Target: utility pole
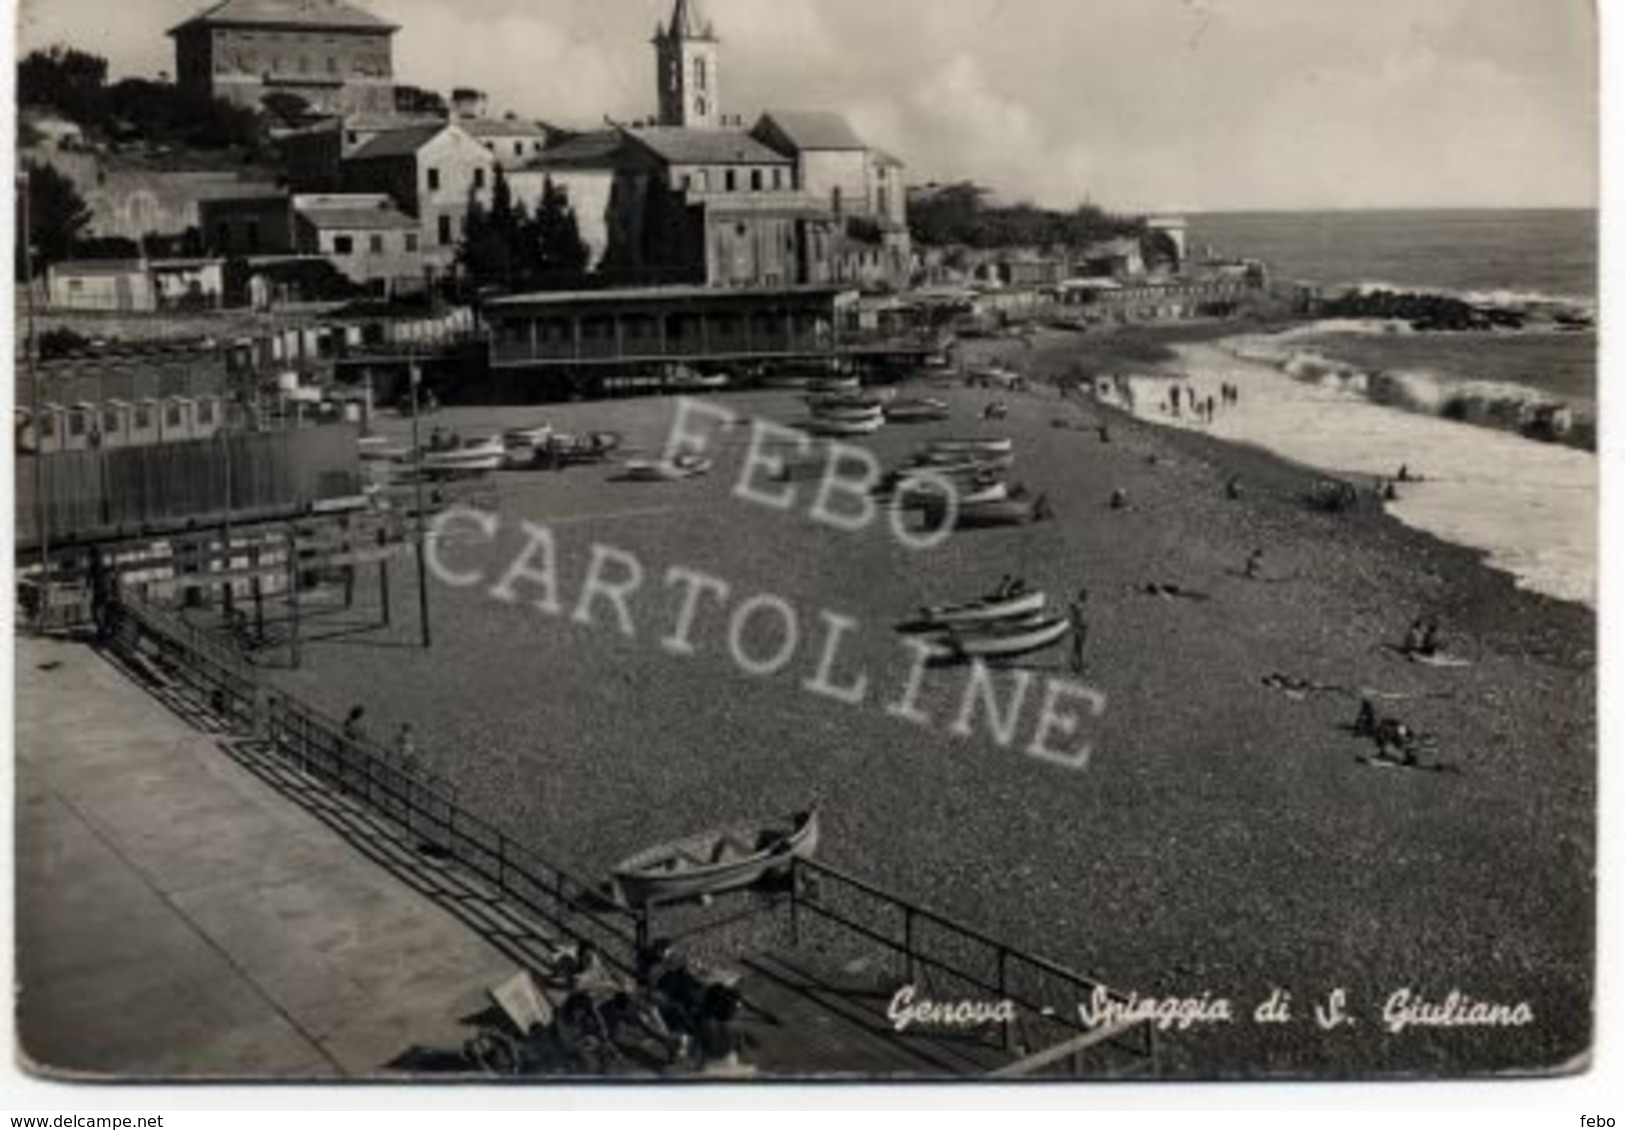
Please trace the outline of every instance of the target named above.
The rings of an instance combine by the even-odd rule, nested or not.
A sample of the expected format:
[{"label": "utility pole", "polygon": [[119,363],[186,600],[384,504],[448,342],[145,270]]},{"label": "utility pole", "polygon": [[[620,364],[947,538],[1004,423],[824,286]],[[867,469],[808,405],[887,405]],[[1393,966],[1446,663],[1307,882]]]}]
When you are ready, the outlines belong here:
[{"label": "utility pole", "polygon": [[413,345],[408,345],[409,391],[412,403],[412,440],[414,455],[414,471],[416,526],[415,535],[420,626],[422,646],[427,649],[433,645],[429,614],[428,575],[426,561],[426,545],[427,527],[424,494],[424,477],[425,471],[420,432],[420,373]]}]

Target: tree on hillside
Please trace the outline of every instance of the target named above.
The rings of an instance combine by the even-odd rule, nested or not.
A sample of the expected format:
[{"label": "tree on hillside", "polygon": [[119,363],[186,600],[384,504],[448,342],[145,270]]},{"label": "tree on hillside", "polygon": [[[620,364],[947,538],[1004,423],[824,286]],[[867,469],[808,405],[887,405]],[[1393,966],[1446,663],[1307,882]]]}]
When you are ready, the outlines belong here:
[{"label": "tree on hillside", "polygon": [[27,179],[28,227],[27,248],[19,241],[14,269],[19,280],[28,276],[28,248],[32,248],[35,274],[50,265],[72,257],[79,235],[92,220],[91,210],[70,179],[49,166],[30,166]]},{"label": "tree on hillside", "polygon": [[84,126],[100,126],[107,117],[106,82],[109,64],[105,58],[75,49],[57,45],[42,51],[36,50],[21,60],[17,67],[17,100],[23,106],[52,106],[69,118]]},{"label": "tree on hillside", "polygon": [[403,114],[422,114],[444,116],[449,115],[449,109],[445,100],[440,94],[411,85],[397,85],[394,91],[394,98],[396,111]]}]

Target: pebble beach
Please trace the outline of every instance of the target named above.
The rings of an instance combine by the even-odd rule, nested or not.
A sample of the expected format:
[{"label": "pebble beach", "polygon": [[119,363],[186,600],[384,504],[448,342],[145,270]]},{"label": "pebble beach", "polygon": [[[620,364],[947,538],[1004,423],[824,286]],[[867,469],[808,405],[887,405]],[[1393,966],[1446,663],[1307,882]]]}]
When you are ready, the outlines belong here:
[{"label": "pebble beach", "polygon": [[[1164,1035],[1162,1071],[1171,1077],[1551,1072],[1590,1047],[1595,815],[1595,624],[1589,608],[1522,589],[1473,550],[1446,543],[1375,508],[1324,514],[1304,502],[1320,472],[1202,432],[1168,429],[1045,381],[1090,367],[1087,339],[1051,333],[1031,343],[978,343],[1038,377],[1029,393],[997,394],[927,380],[908,390],[950,401],[951,422],[886,429],[859,442],[890,468],[934,437],[1000,435],[1016,440],[1014,481],[1048,497],[1056,520],[1020,528],[962,531],[930,551],[903,545],[883,519],[849,532],[811,518],[817,481],[797,483],[797,503],[782,511],[735,496],[755,419],[794,424],[807,414],[796,392],[706,394],[740,421],[716,435],[711,475],[674,484],[618,482],[614,466],[496,474],[497,534],[446,545],[446,560],[484,584],[430,583],[434,648],[417,649],[413,571],[397,567],[392,628],[309,634],[303,670],[274,672],[278,683],[336,715],[363,704],[375,737],[411,723],[426,763],[461,786],[464,803],[587,876],[663,839],[820,803],[828,862],[1139,996],[1229,998],[1237,1019]],[[1071,769],[1027,753],[1043,686],[1072,678],[1062,646],[998,675],[1001,694],[1030,681],[1016,741],[1001,743],[984,717],[956,733],[967,690],[963,668],[926,671],[917,689],[917,722],[887,710],[909,688],[911,655],[893,628],[923,605],[976,598],[1013,573],[1063,608],[1080,586],[1089,589],[1086,682],[1105,702],[1078,733],[1091,747],[1086,764]],[[659,453],[678,401],[654,398],[557,406],[445,409],[434,421],[472,438],[545,420],[561,431],[618,431],[641,452]],[[1534,1020],[1517,1028],[1427,1027],[1385,1032],[1382,1004],[1399,990],[1528,1005]],[[792,658],[770,676],[743,670],[731,648],[729,610],[760,596],[793,609],[799,632]],[[1372,745],[1349,730],[1363,696],[1435,739],[1443,773],[1371,765]],[[489,591],[527,547],[527,520],[554,536],[561,615],[542,610],[534,582],[513,602]],[[644,576],[623,620],[605,600],[572,618],[597,546],[638,562]],[[1409,622],[1436,616],[1462,668],[1423,667],[1394,652]],[[682,613],[671,569],[720,579],[728,590],[697,602],[686,652],[666,646]],[[834,675],[854,701],[813,692],[832,618],[846,624]],[[1321,1032],[1310,1013],[1339,988],[1356,1023]],[[1292,1022],[1256,1025],[1252,1010],[1278,989],[1292,994]],[[365,583],[361,605],[332,623],[366,621],[373,593]],[[768,631],[745,641],[755,655],[777,650]],[[991,399],[1008,404],[1008,420],[981,422]],[[400,441],[409,424],[390,417],[381,430]]]}]

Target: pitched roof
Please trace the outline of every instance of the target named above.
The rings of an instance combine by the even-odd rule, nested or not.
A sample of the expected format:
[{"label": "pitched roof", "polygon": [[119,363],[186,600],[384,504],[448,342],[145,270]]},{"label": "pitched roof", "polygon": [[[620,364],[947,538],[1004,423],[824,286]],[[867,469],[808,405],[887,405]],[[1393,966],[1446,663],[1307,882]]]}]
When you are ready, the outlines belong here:
[{"label": "pitched roof", "polygon": [[417,222],[400,211],[389,197],[379,194],[335,194],[295,197],[294,208],[304,220],[319,229],[388,230],[417,227]]},{"label": "pitched roof", "polygon": [[879,149],[872,149],[871,153],[876,163],[882,165],[898,168],[907,168],[903,161],[887,151]]},{"label": "pitched roof", "polygon": [[170,30],[169,35],[191,26],[261,26],[306,27],[333,30],[358,30],[393,32],[399,27],[345,0],[221,0]]},{"label": "pitched roof", "polygon": [[473,119],[458,119],[456,124],[466,132],[476,138],[500,137],[498,138],[519,137],[545,138],[549,134],[546,129],[537,123],[520,119],[500,119],[477,118]]},{"label": "pitched roof", "polygon": [[868,147],[843,116],[837,113],[820,111],[770,111],[763,116],[763,123],[771,123],[797,150],[864,150]]},{"label": "pitched roof", "polygon": [[554,168],[563,169],[617,168],[624,157],[626,138],[619,130],[600,130],[579,135],[550,146],[526,162],[524,168],[543,170]]},{"label": "pitched roof", "polygon": [[724,165],[733,164],[791,164],[790,159],[769,148],[746,133],[731,130],[697,129],[678,127],[648,127],[629,131],[626,135],[638,142],[668,164]]},{"label": "pitched roof", "polygon": [[676,0],[670,22],[658,33],[663,36],[673,36],[685,39],[716,39],[713,23],[701,12],[698,0]]},{"label": "pitched roof", "polygon": [[450,127],[445,121],[436,122],[380,133],[357,148],[348,159],[354,161],[407,156],[412,156]]}]

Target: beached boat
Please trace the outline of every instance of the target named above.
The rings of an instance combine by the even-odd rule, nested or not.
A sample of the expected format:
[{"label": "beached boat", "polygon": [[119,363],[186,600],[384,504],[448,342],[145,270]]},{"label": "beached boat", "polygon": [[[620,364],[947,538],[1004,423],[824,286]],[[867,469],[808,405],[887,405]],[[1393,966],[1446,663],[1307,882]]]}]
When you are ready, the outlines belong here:
[{"label": "beached boat", "polygon": [[626,907],[639,908],[702,897],[753,885],[769,874],[784,869],[793,857],[809,858],[817,851],[820,832],[817,808],[777,822],[752,823],[711,831],[655,847],[628,858],[613,869],[613,884],[618,898]]},{"label": "beached boat", "polygon": [[878,402],[851,401],[815,403],[812,407],[813,414],[819,419],[852,420],[884,419],[884,411]]},{"label": "beached boat", "polygon": [[877,413],[868,416],[845,418],[816,417],[807,424],[805,430],[813,434],[834,437],[844,437],[868,435],[879,431],[885,422],[883,415]]},{"label": "beached boat", "polygon": [[938,473],[951,474],[969,470],[1008,470],[1014,466],[1015,458],[1014,453],[987,453],[950,451],[938,454],[928,452],[915,457],[913,467]]},{"label": "beached boat", "polygon": [[933,643],[939,654],[967,659],[989,659],[1012,658],[1047,649],[1060,642],[1072,628],[1067,617],[1052,617],[1036,620],[1020,619],[947,634]]},{"label": "beached boat", "polygon": [[813,394],[818,395],[849,393],[855,393],[861,391],[861,381],[855,377],[847,378],[827,378],[814,380],[807,385],[808,391]]},{"label": "beached boat", "polygon": [[1024,617],[1043,612],[1048,597],[1043,591],[1029,591],[1006,596],[989,596],[965,604],[929,607],[922,609],[922,623],[946,627],[973,625]]},{"label": "beached boat", "polygon": [[484,474],[501,468],[506,458],[506,449],[500,436],[480,441],[470,441],[459,447],[422,453],[419,464],[424,474],[432,476],[455,476]]},{"label": "beached boat", "polygon": [[931,441],[926,450],[926,454],[989,455],[1012,455],[1014,451],[1014,441],[1007,437],[992,437],[988,438],[950,438]]},{"label": "beached boat", "polygon": [[508,430],[503,433],[502,440],[504,447],[504,467],[511,469],[521,469],[531,466],[534,462],[538,449],[547,443],[554,432],[550,425],[543,424],[535,427]]},{"label": "beached boat", "polygon": [[951,413],[949,404],[945,401],[933,398],[912,398],[894,401],[885,407],[885,414],[889,422],[898,423],[923,423],[947,420]]},{"label": "beached boat", "polygon": [[[1023,497],[1011,497],[1004,500],[969,505],[962,504],[955,510],[955,529],[969,529],[1026,525],[1038,521],[1038,506],[1034,499]],[[943,509],[940,505],[932,508],[927,518],[928,524],[935,524],[943,515]]]},{"label": "beached boat", "polygon": [[695,456],[681,456],[669,461],[631,461],[626,464],[624,478],[631,481],[650,482],[668,482],[685,480],[705,475],[713,469],[713,461]]}]

